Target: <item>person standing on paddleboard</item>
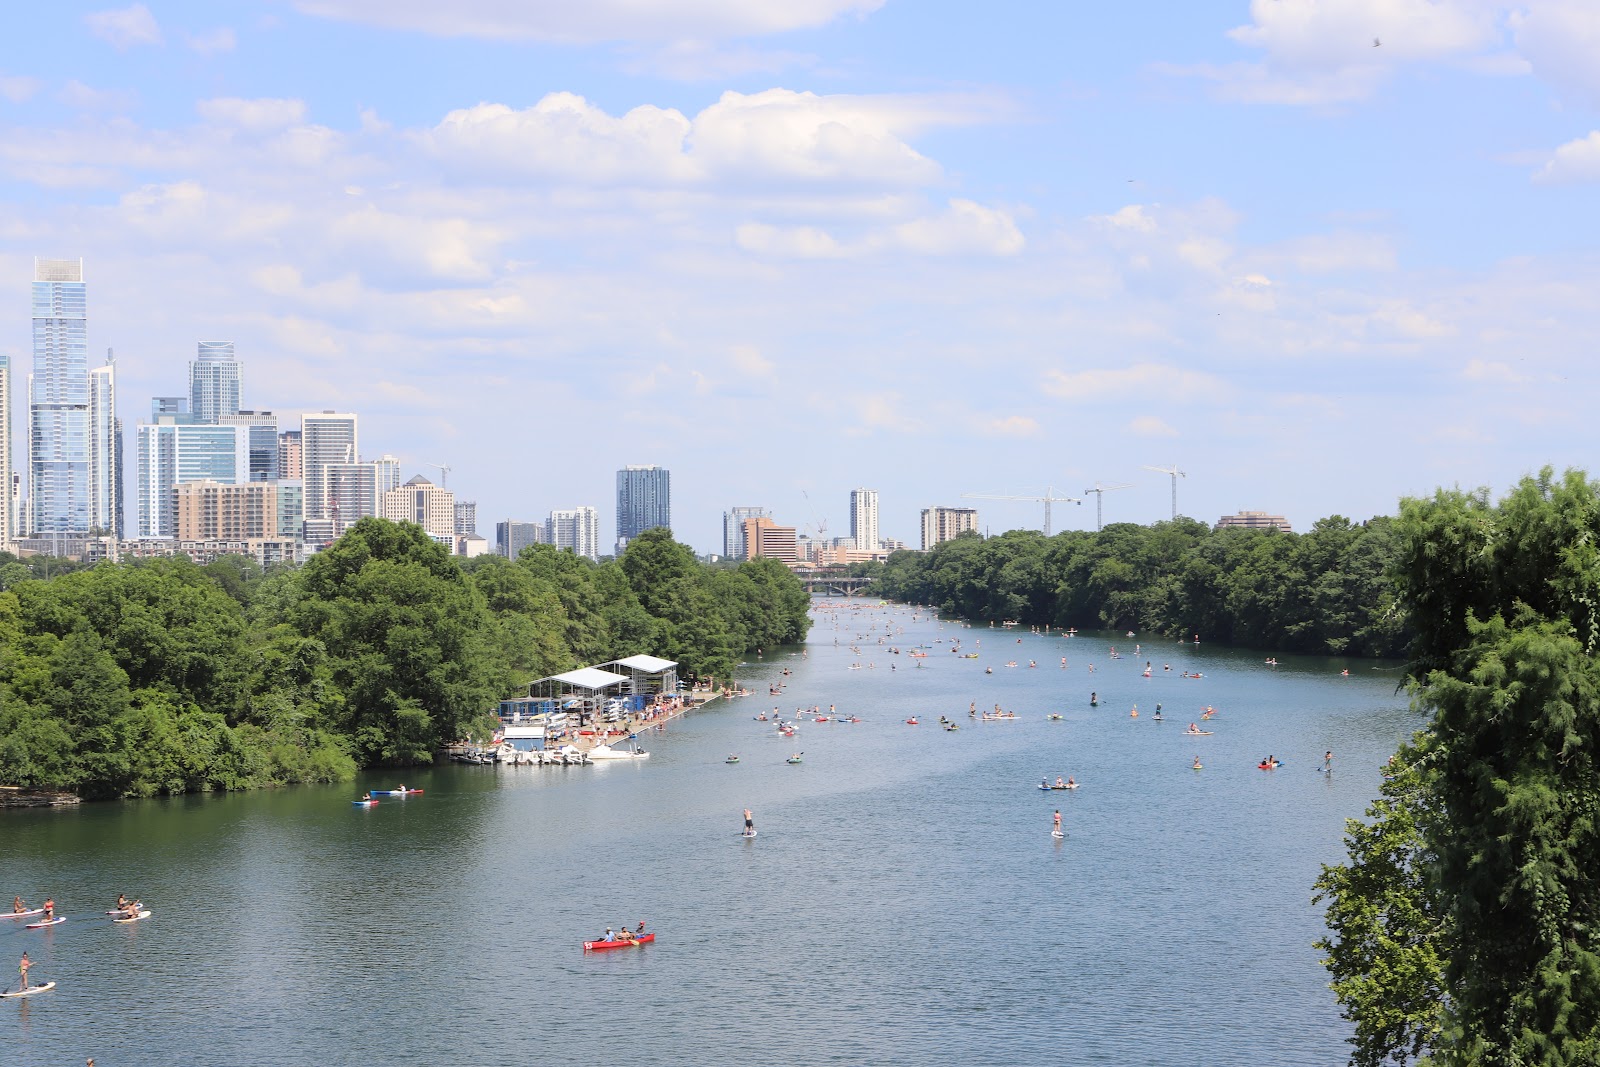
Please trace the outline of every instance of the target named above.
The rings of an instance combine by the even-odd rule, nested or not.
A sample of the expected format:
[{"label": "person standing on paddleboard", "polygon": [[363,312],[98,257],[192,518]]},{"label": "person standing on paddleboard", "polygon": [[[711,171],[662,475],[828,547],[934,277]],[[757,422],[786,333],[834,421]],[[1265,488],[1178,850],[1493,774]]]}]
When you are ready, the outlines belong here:
[{"label": "person standing on paddleboard", "polygon": [[44,921],[51,922],[55,919],[54,912],[54,905],[53,898],[47,898],[43,905],[44,911]]},{"label": "person standing on paddleboard", "polygon": [[1062,829],[1062,822],[1060,810],[1058,809],[1054,811],[1053,832],[1057,833],[1061,833]]},{"label": "person standing on paddleboard", "polygon": [[21,978],[21,990],[26,991],[29,986],[29,977],[28,972],[32,965],[32,961],[30,960],[26,951],[24,951],[20,960],[19,967]]},{"label": "person standing on paddleboard", "polygon": [[747,835],[754,832],[753,817],[751,809],[743,809],[745,832]]}]

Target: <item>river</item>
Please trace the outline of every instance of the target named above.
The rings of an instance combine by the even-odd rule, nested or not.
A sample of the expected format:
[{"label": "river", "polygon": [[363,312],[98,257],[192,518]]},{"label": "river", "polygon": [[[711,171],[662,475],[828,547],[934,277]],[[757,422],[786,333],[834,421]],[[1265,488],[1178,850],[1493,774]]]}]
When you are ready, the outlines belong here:
[{"label": "river", "polygon": [[[1043,636],[913,617],[912,609],[825,600],[806,649],[771,650],[740,672],[757,696],[714,703],[645,738],[650,759],[581,769],[446,767],[321,787],[0,813],[0,898],[53,896],[69,922],[44,932],[0,922],[0,959],[11,973],[25,948],[55,991],[0,1005],[6,1064],[180,1065],[485,1064],[707,1065],[1344,1064],[1347,1033],[1312,944],[1324,931],[1310,888],[1321,864],[1341,858],[1343,819],[1360,814],[1379,787],[1379,765],[1417,722],[1396,690],[1395,664],[1280,656],[1278,667],[1247,651],[1131,639],[1118,635]],[[804,723],[787,742],[754,715],[830,703],[863,722]],[[585,955],[581,941],[644,918],[660,940],[641,948]],[[359,788],[392,786],[400,776],[426,794],[362,810],[348,804]],[[154,914],[145,923],[115,926],[102,914],[120,891],[141,897]],[[1015,722],[970,721],[972,703],[1016,710]],[[1206,704],[1218,709],[1206,738],[1179,734]],[[1040,792],[1041,777],[1078,780],[1077,792]],[[742,808],[754,808],[759,837],[739,837]],[[1284,764],[1270,773],[1255,767],[1270,752]],[[1068,836],[1049,834],[1059,808]]]}]

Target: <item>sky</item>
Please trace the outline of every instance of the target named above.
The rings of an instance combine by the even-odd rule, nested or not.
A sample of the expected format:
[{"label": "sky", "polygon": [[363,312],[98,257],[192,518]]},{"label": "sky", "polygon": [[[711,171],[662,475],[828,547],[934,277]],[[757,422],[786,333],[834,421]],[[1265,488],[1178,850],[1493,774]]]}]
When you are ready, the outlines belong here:
[{"label": "sky", "polygon": [[[976,505],[988,531],[1041,525],[1039,503],[964,499],[964,494],[1077,497],[1103,483],[1106,522],[1167,519],[1171,479],[1146,467],[1179,467],[1178,511],[1209,522],[1242,508],[1286,515],[1299,530],[1332,513],[1364,520],[1441,486],[1504,488],[1529,471],[1591,465],[1600,303],[1600,5],[1590,0],[1129,0],[1119,3],[917,0],[149,0],[129,6],[63,2],[13,6],[0,52],[0,345],[22,378],[31,364],[28,288],[34,256],[85,260],[91,352],[116,349],[120,412],[131,431],[154,395],[182,394],[198,339],[232,339],[244,364],[245,407],[277,411],[285,428],[304,410],[357,411],[364,456],[390,453],[478,505],[480,531],[585,503],[599,507],[603,545],[614,536],[615,470],[630,463],[671,468],[675,533],[701,551],[720,551],[723,510],[764,505],[784,524],[848,535],[848,491],[879,489],[882,535],[917,544],[921,508]],[[1055,529],[1095,527],[1093,496],[1054,507]]]}]

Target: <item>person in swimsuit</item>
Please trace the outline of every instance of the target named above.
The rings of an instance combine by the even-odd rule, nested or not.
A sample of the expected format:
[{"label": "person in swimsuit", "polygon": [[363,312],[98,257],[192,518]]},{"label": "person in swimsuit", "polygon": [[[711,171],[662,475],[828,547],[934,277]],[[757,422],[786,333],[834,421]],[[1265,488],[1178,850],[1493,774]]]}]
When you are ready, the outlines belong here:
[{"label": "person in swimsuit", "polygon": [[1193,762],[1193,769],[1197,770],[1202,769],[1202,766],[1199,755],[1195,755]]},{"label": "person in swimsuit", "polygon": [[749,834],[754,832],[752,809],[744,809],[744,817],[745,833]]},{"label": "person in swimsuit", "polygon": [[21,977],[21,990],[26,991],[29,987],[29,981],[28,972],[32,965],[32,961],[30,960],[25,950],[19,963],[19,969]]},{"label": "person in swimsuit", "polygon": [[1323,763],[1323,770],[1325,774],[1331,773],[1331,763],[1333,755],[1330,749],[1325,752]]},{"label": "person in swimsuit", "polygon": [[25,903],[20,896],[15,896],[13,904],[13,913],[21,913],[27,910]]},{"label": "person in swimsuit", "polygon": [[1053,830],[1056,833],[1061,833],[1062,827],[1061,813],[1058,808],[1054,813]]},{"label": "person in swimsuit", "polygon": [[54,920],[54,905],[53,898],[47,898],[44,904],[44,918],[46,922]]},{"label": "person in swimsuit", "polygon": [[1062,778],[1059,775],[1056,780],[1055,788],[1059,789],[1061,788],[1065,788],[1065,784]]}]

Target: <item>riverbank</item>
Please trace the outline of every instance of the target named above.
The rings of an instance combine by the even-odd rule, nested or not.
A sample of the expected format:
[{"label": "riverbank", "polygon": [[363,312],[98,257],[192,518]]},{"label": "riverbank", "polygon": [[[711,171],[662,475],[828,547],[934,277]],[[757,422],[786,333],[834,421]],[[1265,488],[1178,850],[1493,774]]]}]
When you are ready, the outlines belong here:
[{"label": "riverbank", "polygon": [[71,792],[48,789],[33,789],[16,786],[0,786],[0,808],[68,807],[81,803],[81,798]]}]

